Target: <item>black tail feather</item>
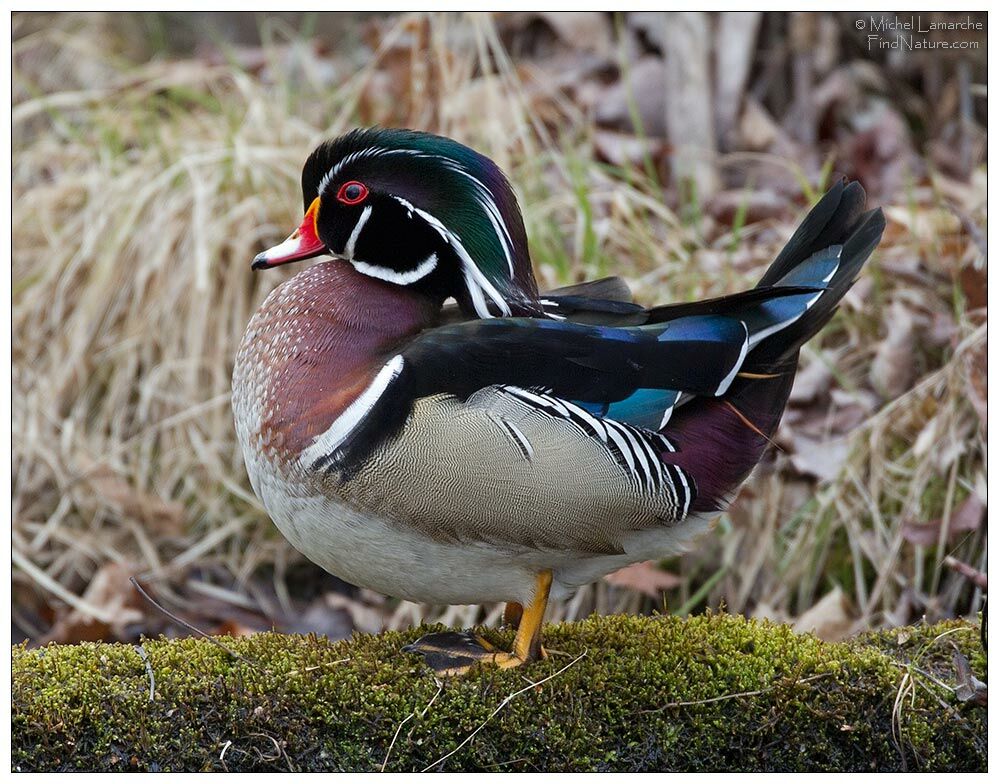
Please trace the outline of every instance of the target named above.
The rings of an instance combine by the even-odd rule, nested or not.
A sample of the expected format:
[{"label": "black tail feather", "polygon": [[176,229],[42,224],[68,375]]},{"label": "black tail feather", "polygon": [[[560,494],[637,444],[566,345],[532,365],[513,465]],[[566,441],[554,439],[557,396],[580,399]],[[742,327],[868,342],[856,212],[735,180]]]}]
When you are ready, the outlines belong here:
[{"label": "black tail feather", "polygon": [[880,209],[864,211],[866,196],[859,183],[853,182],[846,186],[839,183],[825,195],[807,217],[759,283],[759,287],[773,286],[813,254],[835,245],[842,245],[839,267],[820,298],[799,320],[764,340],[751,351],[745,367],[750,371],[796,355],[799,349],[829,321],[842,298],[854,283],[861,269],[881,239],[885,226],[884,215]]}]

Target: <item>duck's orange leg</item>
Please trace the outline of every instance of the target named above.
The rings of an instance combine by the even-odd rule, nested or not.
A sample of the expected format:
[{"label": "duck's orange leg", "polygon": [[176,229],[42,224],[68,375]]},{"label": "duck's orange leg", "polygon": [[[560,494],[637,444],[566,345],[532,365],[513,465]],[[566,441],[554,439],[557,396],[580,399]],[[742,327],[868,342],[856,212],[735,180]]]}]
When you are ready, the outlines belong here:
[{"label": "duck's orange leg", "polygon": [[552,583],[552,570],[545,570],[537,575],[534,596],[526,608],[516,603],[509,603],[504,613],[504,619],[512,618],[520,609],[518,629],[511,652],[501,651],[480,636],[467,632],[445,632],[426,635],[415,642],[404,647],[403,651],[421,654],[438,675],[451,676],[465,674],[478,664],[491,664],[504,669],[517,667],[546,656],[541,641],[541,629]]}]

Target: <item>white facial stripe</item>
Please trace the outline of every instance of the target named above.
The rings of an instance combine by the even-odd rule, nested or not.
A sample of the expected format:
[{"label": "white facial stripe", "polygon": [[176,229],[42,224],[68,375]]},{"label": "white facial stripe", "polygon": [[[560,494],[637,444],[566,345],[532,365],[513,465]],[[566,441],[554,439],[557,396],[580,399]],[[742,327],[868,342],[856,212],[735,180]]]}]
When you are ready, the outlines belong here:
[{"label": "white facial stripe", "polygon": [[299,460],[303,465],[308,466],[332,454],[338,449],[374,406],[393,380],[401,373],[404,363],[403,355],[396,355],[385,364],[365,391],[348,406],[326,431],[315,438],[312,445],[300,453]]},{"label": "white facial stripe", "polygon": [[456,165],[449,159],[443,159],[449,164],[449,168],[464,176],[473,182],[476,187],[476,199],[485,212],[491,223],[503,249],[511,276],[515,273],[511,252],[512,248],[512,239],[504,222],[490,190],[476,177],[462,168]]},{"label": "white facial stripe", "polygon": [[416,209],[412,203],[405,199],[399,196],[393,194],[392,198],[402,205],[407,209],[408,213],[407,217],[411,218]]},{"label": "white facial stripe", "polygon": [[462,263],[462,267],[467,289],[472,300],[475,311],[482,318],[489,318],[493,317],[486,303],[484,295],[488,295],[499,309],[502,315],[509,316],[512,311],[504,298],[476,265],[460,242],[460,238],[449,230],[439,219],[424,210],[414,207],[414,211],[430,224],[455,251]]},{"label": "white facial stripe", "polygon": [[369,205],[364,207],[361,214],[350,235],[344,249],[343,254],[347,260],[353,260],[356,243],[364,226],[372,213],[372,206]]},{"label": "white facial stripe", "polygon": [[[515,274],[512,254],[513,242],[497,205],[490,190],[483,182],[461,166],[457,161],[443,156],[405,148],[393,149],[378,147],[369,147],[349,154],[339,161],[321,180],[318,191],[320,196],[324,194],[330,182],[334,180],[347,165],[365,157],[378,157],[390,155],[406,155],[413,157],[437,159],[451,170],[469,179],[475,186],[477,203],[481,206],[493,227],[503,251],[511,275]],[[392,196],[398,201],[412,211],[419,212],[413,205],[401,197]]]},{"label": "white facial stripe", "polygon": [[400,271],[356,260],[350,260],[354,267],[363,274],[385,281],[400,285],[409,285],[429,275],[437,266],[437,255],[434,251],[423,261],[413,269],[406,271]]},{"label": "white facial stripe", "polygon": [[341,160],[324,176],[320,182],[318,190],[319,197],[325,194],[326,189],[331,181],[336,178],[340,171],[347,165],[363,157],[375,157],[383,155],[410,152],[406,150],[390,150],[385,148],[373,147],[369,147],[349,154]]}]

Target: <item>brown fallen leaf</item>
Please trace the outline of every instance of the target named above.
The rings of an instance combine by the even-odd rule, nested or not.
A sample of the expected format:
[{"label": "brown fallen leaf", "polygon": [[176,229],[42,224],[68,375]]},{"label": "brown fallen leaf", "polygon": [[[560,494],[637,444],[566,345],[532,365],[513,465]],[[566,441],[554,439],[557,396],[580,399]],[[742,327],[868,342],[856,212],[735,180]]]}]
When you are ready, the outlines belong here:
[{"label": "brown fallen leaf", "polygon": [[822,481],[831,481],[837,477],[849,454],[849,445],[846,438],[814,439],[795,432],[791,436],[792,448],[789,456],[793,466],[800,474],[813,476]]},{"label": "brown fallen leaf", "polygon": [[101,566],[93,576],[82,597],[87,603],[103,612],[103,618],[99,619],[80,609],[75,608],[59,615],[47,634],[38,640],[41,645],[50,642],[73,643],[82,641],[121,640],[129,638],[125,627],[141,622],[144,616],[140,604],[141,600],[128,580],[135,570],[129,565],[115,562],[108,562]]},{"label": "brown fallen leaf", "polygon": [[792,404],[798,404],[811,402],[823,395],[829,390],[832,382],[832,373],[828,364],[822,361],[814,360],[800,370],[795,376],[789,399]]},{"label": "brown fallen leaf", "polygon": [[228,619],[212,629],[210,633],[215,636],[247,637],[266,630],[271,627],[264,625],[260,626],[252,625],[248,625],[234,619]]},{"label": "brown fallen leaf", "polygon": [[748,225],[780,216],[788,210],[788,199],[768,189],[747,191],[743,190],[730,190],[718,192],[711,197],[707,204],[707,212],[724,225],[732,225],[739,213],[743,212],[743,222]]},{"label": "brown fallen leaf", "polygon": [[648,157],[657,168],[669,150],[669,146],[664,140],[648,137],[640,138],[631,134],[605,130],[597,130],[594,135],[594,148],[602,159],[616,166],[640,167]]},{"label": "brown fallen leaf", "polygon": [[958,216],[951,211],[944,208],[913,208],[898,206],[884,206],[884,212],[887,218],[903,226],[917,239],[924,242],[929,242],[937,239],[940,235],[955,234],[961,230],[961,222]]},{"label": "brown fallen leaf", "polygon": [[610,56],[613,52],[614,44],[611,27],[607,15],[597,12],[580,12],[534,12],[537,16],[545,21],[565,44],[573,48],[592,52],[604,56]]},{"label": "brown fallen leaf", "polygon": [[[985,505],[976,493],[971,493],[957,508],[952,514],[947,532],[947,542],[952,543],[960,538],[970,531],[976,530],[983,522],[986,509]],[[939,540],[941,527],[944,522],[943,517],[935,520],[924,522],[905,521],[902,525],[902,536],[910,543],[927,547],[936,545]]]},{"label": "brown fallen leaf", "polygon": [[886,336],[880,343],[870,369],[870,379],[873,387],[887,400],[895,399],[911,388],[916,375],[916,369],[914,361],[916,341],[915,322],[908,307],[896,299],[886,317]]},{"label": "brown fallen leaf", "polygon": [[968,659],[959,652],[955,652],[952,657],[957,670],[958,684],[954,695],[963,702],[972,702],[983,706],[987,706],[987,684],[979,680],[973,675]]},{"label": "brown fallen leaf", "polygon": [[612,585],[638,591],[653,598],[661,598],[662,592],[679,586],[684,581],[679,576],[661,569],[655,561],[646,561],[630,565],[604,577],[606,582]]},{"label": "brown fallen leaf", "polygon": [[987,307],[987,277],[983,269],[968,265],[961,268],[958,274],[962,290],[966,296],[968,309],[978,309]]},{"label": "brown fallen leaf", "polygon": [[81,455],[77,461],[97,498],[108,507],[119,513],[122,517],[138,521],[151,531],[164,536],[177,536],[183,534],[185,527],[184,505],[179,502],[167,501],[154,494],[135,487],[110,467]]},{"label": "brown fallen leaf", "polygon": [[794,630],[799,633],[812,632],[818,637],[824,640],[834,641],[844,639],[851,633],[855,620],[852,616],[849,600],[840,587],[837,586],[799,617],[793,626]]}]

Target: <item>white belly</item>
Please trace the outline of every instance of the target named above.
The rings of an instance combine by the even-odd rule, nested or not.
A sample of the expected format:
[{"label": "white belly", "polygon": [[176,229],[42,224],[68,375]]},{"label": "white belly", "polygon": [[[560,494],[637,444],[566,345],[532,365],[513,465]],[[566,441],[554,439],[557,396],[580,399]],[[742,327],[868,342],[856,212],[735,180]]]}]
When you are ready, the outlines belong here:
[{"label": "white belly", "polygon": [[511,562],[507,553],[485,543],[441,543],[405,527],[359,511],[335,499],[310,495],[308,487],[288,482],[263,459],[246,465],[254,488],[277,527],[296,549],[330,573],[348,582],[389,595],[417,602],[449,604],[475,604],[493,601],[530,601],[536,570],[529,564]]},{"label": "white belly", "polygon": [[311,495],[307,486],[288,481],[267,459],[246,456],[251,483],[277,527],[296,549],[333,575],[353,584],[410,601],[440,604],[477,604],[500,601],[514,601],[525,604],[531,600],[537,573],[543,569],[553,570],[552,598],[565,598],[581,586],[631,563],[679,553],[709,527],[710,519],[694,515],[679,525],[664,529],[640,531],[625,538],[625,554],[600,556],[569,551],[519,551],[481,542],[440,542],[406,526],[363,513],[336,499]]}]

